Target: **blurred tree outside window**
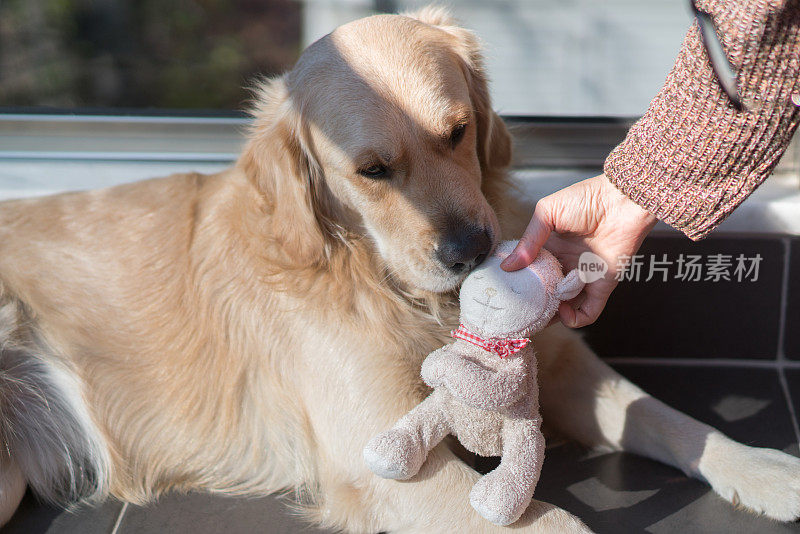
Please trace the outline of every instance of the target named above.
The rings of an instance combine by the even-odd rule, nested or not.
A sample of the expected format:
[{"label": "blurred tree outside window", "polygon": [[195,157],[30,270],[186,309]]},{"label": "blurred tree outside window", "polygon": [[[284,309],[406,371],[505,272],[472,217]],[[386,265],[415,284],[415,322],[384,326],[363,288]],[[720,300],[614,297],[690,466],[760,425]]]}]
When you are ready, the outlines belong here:
[{"label": "blurred tree outside window", "polygon": [[288,0],[0,0],[0,107],[110,108],[225,109],[240,109],[249,95],[244,88],[258,74],[275,74],[290,68],[301,52],[301,3]]}]

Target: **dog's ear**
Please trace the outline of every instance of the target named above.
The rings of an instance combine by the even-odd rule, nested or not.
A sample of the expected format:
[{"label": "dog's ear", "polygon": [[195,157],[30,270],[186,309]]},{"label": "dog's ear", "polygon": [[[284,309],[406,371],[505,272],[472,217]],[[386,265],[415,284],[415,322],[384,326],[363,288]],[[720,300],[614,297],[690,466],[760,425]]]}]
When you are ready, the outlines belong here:
[{"label": "dog's ear", "polygon": [[310,265],[320,260],[328,250],[333,225],[330,204],[331,196],[325,184],[323,174],[307,141],[309,137],[300,115],[292,104],[283,78],[275,78],[261,83],[257,88],[249,139],[237,165],[262,195],[269,212],[269,233],[276,240],[287,263],[299,266]]},{"label": "dog's ear", "polygon": [[452,38],[451,45],[462,62],[470,92],[470,96],[476,116],[477,124],[477,149],[482,171],[485,179],[491,180],[504,171],[510,165],[512,156],[512,144],[510,135],[502,120],[493,110],[484,68],[484,63],[479,40],[473,32],[459,26],[446,9],[441,7],[429,6],[405,15],[446,31]]},{"label": "dog's ear", "polygon": [[435,26],[457,27],[457,23],[450,13],[448,9],[442,6],[428,5],[416,10],[403,13],[403,15],[420,21],[427,24]]}]

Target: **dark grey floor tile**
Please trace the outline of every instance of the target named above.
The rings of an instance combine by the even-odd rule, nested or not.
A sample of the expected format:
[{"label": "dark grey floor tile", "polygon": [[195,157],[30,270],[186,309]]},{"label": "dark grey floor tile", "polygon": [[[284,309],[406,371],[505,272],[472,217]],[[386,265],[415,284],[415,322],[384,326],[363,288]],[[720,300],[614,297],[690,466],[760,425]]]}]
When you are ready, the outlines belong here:
[{"label": "dark grey floor tile", "polygon": [[[717,237],[694,243],[685,237],[663,236],[648,237],[639,252],[644,258],[640,281],[622,281],[611,297],[603,314],[595,324],[584,329],[587,340],[600,355],[606,357],[716,358],[775,358],[777,353],[781,293],[785,251],[784,242],[779,238]],[[678,261],[682,254],[685,261],[689,255],[700,255],[703,268],[700,281],[685,281],[675,278],[678,273]],[[733,263],[728,270],[730,281],[705,280],[708,273],[707,262],[720,253]],[[738,255],[743,255],[746,267],[751,265],[750,258],[761,256],[757,280],[753,282],[754,273],[739,282],[735,273]],[[651,257],[660,262],[666,253],[666,282],[658,270],[648,282]]]},{"label": "dark grey floor tile", "polygon": [[767,520],[743,511],[730,511],[731,506],[712,492],[708,492],[688,506],[648,527],[646,531],[655,534],[691,533],[696,534],[784,534],[800,532],[800,526],[796,523],[780,523]]},{"label": "dark grey floor tile", "polygon": [[786,378],[790,395],[793,402],[795,414],[796,417],[800,417],[800,369],[787,369],[784,371]]},{"label": "dark grey floor tile", "polygon": [[[599,455],[583,452],[574,444],[548,450],[537,497],[561,506],[577,515],[598,533],[639,532],[696,534],[707,533],[770,533],[800,532],[800,525],[776,523],[736,509],[713,493],[706,484],[687,477],[677,469],[630,454],[618,453]],[[771,447],[797,454],[797,445],[789,413],[776,370],[708,367],[670,367],[639,365],[616,366],[618,371],[664,402],[723,431],[732,438],[750,445]]]},{"label": "dark grey floor tile", "polygon": [[254,498],[232,497],[193,493],[186,495],[170,494],[162,497],[158,502],[144,507],[130,506],[123,518],[119,532],[123,534],[160,534],[164,533],[177,534],[250,534],[256,532],[265,534],[306,533],[321,533],[328,532],[310,526],[305,522],[293,515],[283,500],[276,497]]},{"label": "dark grey floor tile", "polygon": [[722,431],[733,439],[753,446],[770,447],[788,451],[796,442],[791,417],[776,370],[769,369],[693,366],[656,366],[627,364],[614,366],[618,371],[658,399],[679,410]]},{"label": "dark grey floor tile", "polygon": [[110,534],[122,506],[121,502],[110,500],[95,507],[83,507],[68,511],[40,503],[28,492],[24,498],[12,520],[2,529],[2,534]]},{"label": "dark grey floor tile", "polygon": [[793,238],[790,242],[790,253],[786,307],[785,324],[784,352],[787,357],[796,360],[800,359],[800,238]]},{"label": "dark grey floor tile", "polygon": [[800,524],[775,522],[735,508],[718,496],[704,483],[687,477],[677,469],[635,455],[624,453],[596,454],[588,453],[572,443],[547,450],[541,479],[536,491],[536,498],[557,505],[579,517],[598,534],[670,533],[693,534],[779,534],[800,532]]},{"label": "dark grey floor tile", "polygon": [[628,533],[643,532],[645,528],[690,504],[708,491],[704,485],[687,478],[679,471],[634,455],[622,453],[592,454],[573,444],[567,444],[546,451],[544,466],[541,479],[535,494],[536,498],[559,506],[579,517],[598,534],[624,532]]},{"label": "dark grey floor tile", "polygon": [[[558,505],[579,517],[599,534],[638,533],[642,532],[694,534],[719,533],[800,533],[800,524],[782,524],[736,509],[718,496],[703,482],[690,478],[677,469],[628,453],[603,454],[587,451],[574,444],[566,444],[547,449],[541,478],[535,494],[536,498]],[[640,365],[616,366],[620,372],[666,403],[721,430],[733,438],[750,445],[772,447],[794,454],[798,451],[789,413],[775,370],[708,367],[671,367]],[[496,465],[496,459],[485,459],[479,468],[485,473]]]}]

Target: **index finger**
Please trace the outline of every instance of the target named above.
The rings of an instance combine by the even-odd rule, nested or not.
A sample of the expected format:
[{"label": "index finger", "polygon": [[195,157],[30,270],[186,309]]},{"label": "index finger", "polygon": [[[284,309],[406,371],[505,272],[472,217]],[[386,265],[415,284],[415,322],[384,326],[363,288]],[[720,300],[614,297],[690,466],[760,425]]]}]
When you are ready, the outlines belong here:
[{"label": "index finger", "polygon": [[541,248],[547,240],[554,227],[546,204],[541,201],[538,202],[534,213],[522,237],[510,255],[501,262],[501,267],[507,271],[515,271],[526,267],[532,263],[537,256]]}]

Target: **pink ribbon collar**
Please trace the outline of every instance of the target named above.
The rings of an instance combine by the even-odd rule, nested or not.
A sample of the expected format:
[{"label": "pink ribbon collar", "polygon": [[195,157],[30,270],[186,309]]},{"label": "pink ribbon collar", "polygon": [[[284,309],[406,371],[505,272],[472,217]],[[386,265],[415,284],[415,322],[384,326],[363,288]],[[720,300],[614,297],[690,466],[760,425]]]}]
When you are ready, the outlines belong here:
[{"label": "pink ribbon collar", "polygon": [[463,340],[475,345],[495,354],[501,358],[507,357],[517,353],[531,341],[527,338],[519,338],[515,339],[505,338],[491,338],[485,339],[471,332],[461,323],[457,330],[451,331],[451,337]]}]

